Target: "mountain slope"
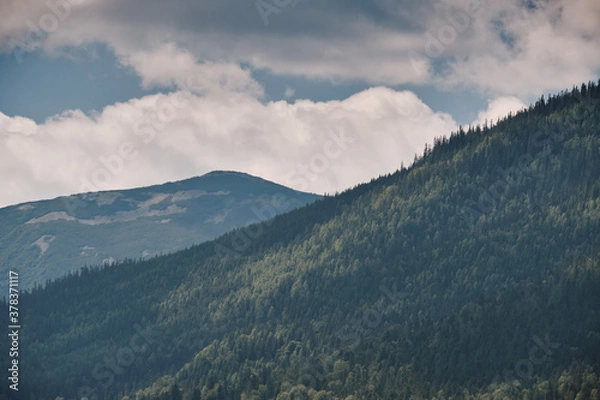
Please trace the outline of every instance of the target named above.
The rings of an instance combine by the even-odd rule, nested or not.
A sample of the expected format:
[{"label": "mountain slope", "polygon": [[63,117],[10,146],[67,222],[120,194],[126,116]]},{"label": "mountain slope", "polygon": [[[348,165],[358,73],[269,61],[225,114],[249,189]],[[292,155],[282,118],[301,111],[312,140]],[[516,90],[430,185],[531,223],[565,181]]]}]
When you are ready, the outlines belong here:
[{"label": "mountain slope", "polygon": [[[32,202],[0,209],[0,272],[5,276],[10,269],[21,271],[22,289],[27,289],[88,265],[95,265],[131,258],[146,258],[179,250],[214,238],[237,227],[242,227],[261,219],[256,210],[267,207],[276,215],[315,201],[319,196],[300,192],[242,173],[216,171],[206,175],[182,181],[136,189],[82,194],[45,201]],[[1,289],[6,290],[6,282],[2,281]]]},{"label": "mountain slope", "polygon": [[[22,340],[23,380],[31,383],[27,394],[34,398],[73,397],[160,399],[285,399],[532,398],[593,398],[598,395],[600,338],[600,92],[596,84],[556,96],[487,129],[478,127],[437,142],[413,166],[265,222],[172,255],[90,271],[63,279],[22,298],[24,325]],[[227,251],[237,245],[244,248],[243,254]]]}]

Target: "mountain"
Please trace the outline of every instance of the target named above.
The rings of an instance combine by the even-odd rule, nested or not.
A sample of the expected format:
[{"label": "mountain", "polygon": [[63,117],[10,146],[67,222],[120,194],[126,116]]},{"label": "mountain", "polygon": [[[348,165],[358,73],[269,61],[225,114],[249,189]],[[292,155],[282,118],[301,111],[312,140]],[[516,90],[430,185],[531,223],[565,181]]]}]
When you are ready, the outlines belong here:
[{"label": "mountain", "polygon": [[[0,271],[5,277],[10,269],[21,272],[21,289],[27,289],[81,268],[86,265],[99,265],[127,259],[145,259],[179,250],[214,238],[232,230],[318,200],[320,196],[298,192],[274,183],[242,173],[221,171],[216,171],[196,178],[137,189],[80,194],[50,200],[27,203],[0,209]],[[7,283],[4,279],[0,285],[2,293],[6,292]]]},{"label": "mountain", "polygon": [[[26,399],[200,399],[598,399],[600,393],[600,81],[540,100],[536,104],[489,127],[472,127],[437,140],[412,166],[247,228],[245,236],[240,229],[174,254],[81,271],[19,296],[19,379]],[[229,252],[237,242],[245,252]],[[3,351],[3,369],[11,361]]]}]

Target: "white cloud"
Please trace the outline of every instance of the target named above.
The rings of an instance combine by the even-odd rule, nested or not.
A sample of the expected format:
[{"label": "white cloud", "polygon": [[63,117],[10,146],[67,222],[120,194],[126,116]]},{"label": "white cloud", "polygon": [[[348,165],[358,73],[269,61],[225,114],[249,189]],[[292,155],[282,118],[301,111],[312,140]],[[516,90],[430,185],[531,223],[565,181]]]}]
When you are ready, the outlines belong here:
[{"label": "white cloud", "polygon": [[521,100],[513,96],[506,96],[504,97],[499,97],[489,101],[487,109],[479,112],[477,118],[473,123],[473,125],[487,125],[496,124],[498,120],[505,117],[510,113],[514,114],[518,111],[528,106]]},{"label": "white cloud", "polygon": [[0,27],[0,51],[13,52],[19,61],[22,61],[22,54],[44,46],[47,39],[71,23],[82,21],[83,11],[93,9],[97,4],[99,0],[49,0],[45,1],[27,0],[3,0],[0,4],[0,15],[2,15],[2,23]]},{"label": "white cloud", "polygon": [[195,93],[215,95],[224,92],[244,92],[259,97],[263,95],[263,88],[252,78],[249,70],[242,69],[239,65],[231,63],[215,63],[211,62],[199,63],[195,56],[188,51],[177,47],[174,43],[167,43],[154,50],[150,51],[138,51],[123,57],[122,62],[126,65],[132,67],[142,79],[143,86],[147,88],[152,86],[167,87],[175,87],[189,90]]},{"label": "white cloud", "polygon": [[466,35],[456,50],[456,60],[450,62],[450,71],[438,78],[439,85],[460,86],[467,85],[489,94],[498,95],[513,95],[530,100],[538,97],[541,93],[569,88],[573,85],[596,78],[600,67],[600,2],[581,0],[571,1],[561,0],[535,1],[536,7],[531,9],[524,8],[517,1],[505,1],[485,4],[477,18],[472,21],[473,35]]},{"label": "white cloud", "polygon": [[67,112],[39,124],[21,117],[11,118],[0,113],[0,171],[5,189],[0,193],[0,206],[83,191],[127,188],[186,178],[216,169],[240,170],[303,190],[322,192],[341,190],[398,168],[401,162],[409,164],[416,153],[421,153],[425,143],[456,128],[456,124],[449,115],[433,112],[412,93],[378,87],[361,92],[342,101],[318,102],[299,100],[292,104],[283,101],[263,103],[248,93],[230,92],[228,96],[201,96],[182,90],[168,94],[157,94],[106,107],[101,114],[89,117],[78,111]]},{"label": "white cloud", "polygon": [[[263,89],[252,77],[250,69],[263,68],[275,74],[341,82],[365,82],[375,85],[423,84],[451,88],[467,86],[493,99],[477,117],[479,123],[501,117],[543,93],[596,78],[600,65],[600,2],[589,0],[533,0],[534,8],[524,8],[522,0],[482,1],[475,15],[470,15],[464,29],[447,17],[465,11],[474,0],[448,0],[413,2],[375,0],[359,10],[345,1],[303,4],[280,11],[266,28],[251,1],[200,2],[183,0],[176,5],[154,0],[52,0],[48,3],[31,0],[8,0],[0,2],[0,50],[10,51],[13,46],[16,55],[42,45],[47,52],[98,42],[109,44],[122,64],[135,70],[145,87],[170,88],[174,93],[152,95],[108,106],[100,114],[88,116],[77,110],[58,115],[40,124],[25,118],[0,115],[0,173],[4,183],[0,205],[88,190],[133,187],[197,175],[216,169],[241,170],[301,189],[319,192],[340,190],[411,162],[415,152],[420,153],[425,143],[457,127],[449,115],[433,112],[412,93],[376,87],[341,101],[315,102],[309,100],[262,102]],[[439,55],[427,54],[431,36],[443,44]]]}]

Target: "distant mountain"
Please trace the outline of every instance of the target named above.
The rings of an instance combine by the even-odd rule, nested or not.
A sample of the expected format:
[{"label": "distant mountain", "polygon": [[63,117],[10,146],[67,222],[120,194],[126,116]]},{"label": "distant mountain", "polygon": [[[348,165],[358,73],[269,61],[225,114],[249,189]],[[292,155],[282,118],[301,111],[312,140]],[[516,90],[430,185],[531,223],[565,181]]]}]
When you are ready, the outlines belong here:
[{"label": "distant mountain", "polygon": [[[298,192],[285,187],[244,173],[217,171],[192,179],[136,189],[81,194],[44,201],[27,203],[0,209],[0,272],[4,277],[11,268],[21,272],[21,288],[26,289],[79,269],[85,265],[97,265],[128,259],[144,259],[182,249],[212,239],[229,231],[291,210],[319,199],[318,195]],[[5,294],[6,280],[1,280],[0,287]]]},{"label": "distant mountain", "polygon": [[[435,399],[600,399],[600,86],[593,83],[546,99],[489,127],[470,127],[437,140],[413,165],[331,197],[183,251],[143,261],[132,261],[99,269],[85,269],[19,297],[19,370],[23,399],[155,400],[304,399],[316,400]],[[0,353],[0,369],[8,370],[11,361],[7,350]],[[0,326],[9,326],[7,311],[0,313]],[[6,333],[2,348],[9,349],[12,340]]]}]

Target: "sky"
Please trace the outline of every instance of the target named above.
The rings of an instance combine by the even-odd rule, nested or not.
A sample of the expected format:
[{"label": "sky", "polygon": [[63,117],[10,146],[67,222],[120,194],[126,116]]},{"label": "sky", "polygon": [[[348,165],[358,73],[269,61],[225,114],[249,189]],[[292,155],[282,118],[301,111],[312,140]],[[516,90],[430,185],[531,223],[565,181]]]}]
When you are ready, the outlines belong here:
[{"label": "sky", "polygon": [[139,187],[198,176],[214,170],[238,170],[306,192],[335,193],[412,163],[414,156],[437,137],[449,135],[461,125],[482,124],[528,106],[543,94],[558,92],[600,77],[600,0],[264,0],[0,0],[0,122],[0,206],[84,192]]}]

